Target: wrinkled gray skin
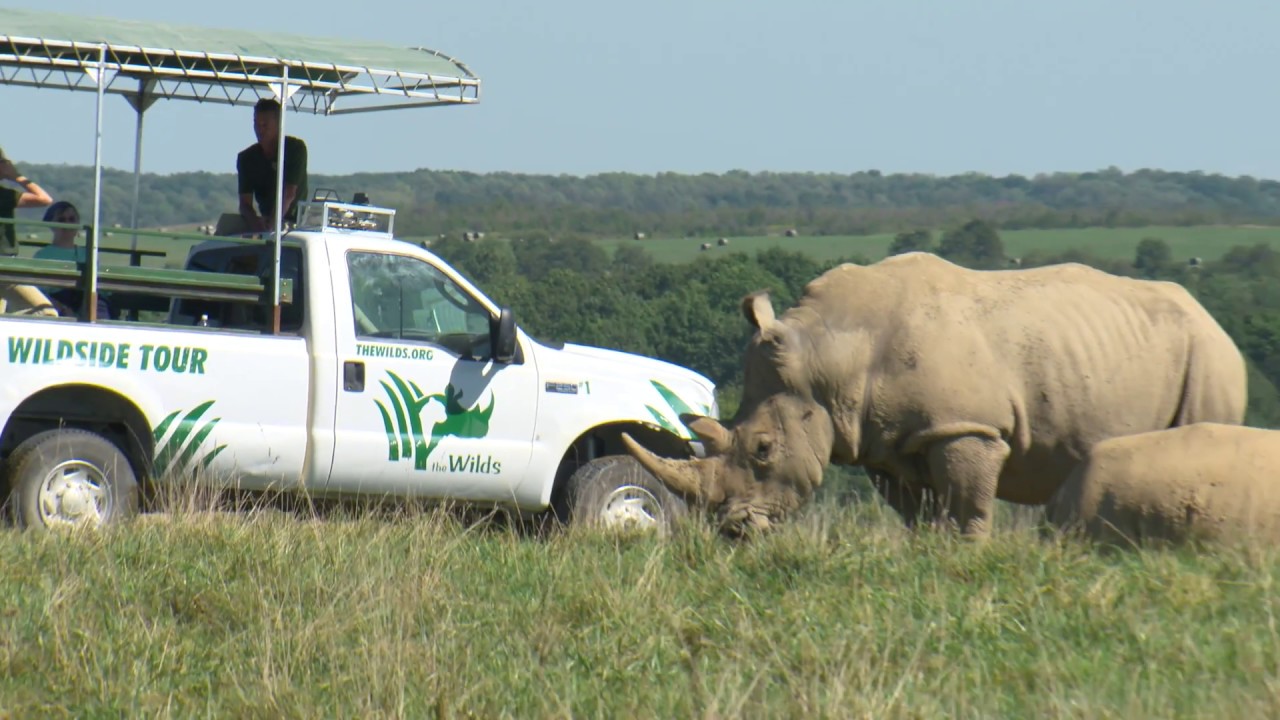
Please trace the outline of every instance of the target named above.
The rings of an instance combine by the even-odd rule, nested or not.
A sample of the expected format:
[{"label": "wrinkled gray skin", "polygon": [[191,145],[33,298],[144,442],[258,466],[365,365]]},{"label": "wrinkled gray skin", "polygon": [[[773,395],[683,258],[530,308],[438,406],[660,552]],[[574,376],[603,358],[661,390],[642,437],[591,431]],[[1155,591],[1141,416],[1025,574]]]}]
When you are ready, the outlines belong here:
[{"label": "wrinkled gray skin", "polygon": [[764,292],[743,299],[744,314],[757,330],[746,351],[743,400],[728,428],[706,416],[682,418],[707,446],[707,458],[681,461],[658,457],[624,435],[630,453],[670,488],[717,514],[722,531],[734,536],[773,527],[811,498],[828,463],[865,466],[885,500],[911,525],[919,521],[955,523],[968,536],[989,534],[996,499],[1031,505],[1044,505],[1093,444],[1105,438],[1205,421],[1240,425],[1246,406],[1245,364],[1239,350],[1207,312],[1179,285],[1117,277],[1075,263],[1026,270],[972,271],[925,253],[909,253],[869,266],[843,265],[810,282],[798,304],[777,319]]}]

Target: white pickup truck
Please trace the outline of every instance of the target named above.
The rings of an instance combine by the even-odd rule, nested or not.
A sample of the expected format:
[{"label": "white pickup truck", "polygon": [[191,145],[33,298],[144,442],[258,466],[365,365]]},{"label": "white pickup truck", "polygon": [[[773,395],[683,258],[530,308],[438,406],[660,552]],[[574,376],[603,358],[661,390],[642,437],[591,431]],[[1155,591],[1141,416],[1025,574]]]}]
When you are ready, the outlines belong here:
[{"label": "white pickup truck", "polygon": [[[158,296],[167,310],[162,323],[101,319],[87,309],[79,318],[9,313],[0,317],[0,477],[12,518],[22,526],[115,522],[144,509],[147,492],[167,482],[199,482],[250,490],[279,490],[323,496],[382,496],[450,499],[537,512],[552,510],[566,521],[668,523],[684,510],[682,502],[629,458],[619,439],[623,431],[660,454],[683,458],[700,451],[679,417],[684,413],[718,415],[712,382],[695,372],[657,360],[603,349],[540,342],[517,327],[511,310],[498,306],[432,251],[393,237],[394,210],[339,202],[310,202],[280,247],[280,329],[272,322],[274,241],[216,237],[191,249],[184,271],[100,265],[95,282],[109,304]],[[48,287],[84,287],[85,267],[62,261],[0,258],[0,284]]]}]

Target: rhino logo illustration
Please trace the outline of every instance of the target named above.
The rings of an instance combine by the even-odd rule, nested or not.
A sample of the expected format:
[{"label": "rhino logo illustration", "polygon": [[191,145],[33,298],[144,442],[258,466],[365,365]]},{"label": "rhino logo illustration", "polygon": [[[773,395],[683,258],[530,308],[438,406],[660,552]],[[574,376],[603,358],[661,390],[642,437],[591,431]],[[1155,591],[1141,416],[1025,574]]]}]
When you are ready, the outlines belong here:
[{"label": "rhino logo illustration", "polygon": [[[451,383],[440,393],[427,395],[412,381],[407,382],[393,372],[388,371],[389,381],[380,382],[387,396],[386,404],[381,400],[375,400],[382,417],[388,440],[388,460],[394,462],[412,458],[415,470],[427,470],[429,457],[443,437],[481,438],[487,435],[495,401],[491,398],[488,407],[467,409],[462,402],[462,392]],[[424,432],[421,413],[432,401],[440,401],[445,411],[445,418],[433,425],[429,432]]]}]

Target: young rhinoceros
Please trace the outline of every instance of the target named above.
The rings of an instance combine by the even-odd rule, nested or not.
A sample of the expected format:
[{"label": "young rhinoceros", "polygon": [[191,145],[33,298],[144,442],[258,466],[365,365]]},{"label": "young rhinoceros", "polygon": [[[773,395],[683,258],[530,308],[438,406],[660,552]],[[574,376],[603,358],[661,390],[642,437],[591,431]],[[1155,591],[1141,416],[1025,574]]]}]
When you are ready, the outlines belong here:
[{"label": "young rhinoceros", "polygon": [[1280,539],[1280,431],[1211,423],[1200,423],[1176,428],[1108,439],[1095,445],[1046,506],[1050,525],[1071,535],[1079,534],[1102,543],[1125,545],[1258,541],[1271,545]]},{"label": "young rhinoceros", "polygon": [[746,352],[743,401],[729,428],[710,418],[684,419],[705,444],[707,458],[679,461],[656,456],[624,435],[630,452],[668,487],[717,512],[723,530],[731,534],[774,525],[813,496],[828,463],[866,466],[886,500],[909,522],[944,511],[967,535],[987,535],[996,498],[1032,506],[1045,504],[1092,444],[1107,438],[1205,421],[1241,424],[1247,403],[1245,360],[1228,335],[1184,289],[1176,284],[1118,277],[1078,264],[1000,271],[971,271],[927,253],[908,253],[866,267],[845,263],[810,282],[797,305],[778,318],[764,292],[743,299],[744,314],[757,330]]}]

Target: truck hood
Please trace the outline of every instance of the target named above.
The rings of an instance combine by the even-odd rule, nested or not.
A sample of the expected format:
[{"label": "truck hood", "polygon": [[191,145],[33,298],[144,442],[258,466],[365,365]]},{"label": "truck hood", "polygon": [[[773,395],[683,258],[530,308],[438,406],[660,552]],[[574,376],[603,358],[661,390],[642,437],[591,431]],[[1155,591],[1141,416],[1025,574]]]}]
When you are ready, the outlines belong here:
[{"label": "truck hood", "polygon": [[714,383],[704,376],[692,370],[675,364],[649,357],[596,347],[572,344],[565,344],[561,351],[569,357],[579,358],[590,364],[605,362],[630,369],[637,374],[649,378],[660,379],[664,378],[685,381],[701,386],[708,392],[714,393]]},{"label": "truck hood", "polygon": [[613,350],[574,344],[550,344],[530,338],[539,373],[548,386],[563,384],[567,388],[576,388],[579,383],[589,383],[589,392],[596,397],[610,398],[625,415],[653,421],[681,437],[691,437],[679,418],[682,412],[718,416],[714,382],[691,369],[649,357]]}]

